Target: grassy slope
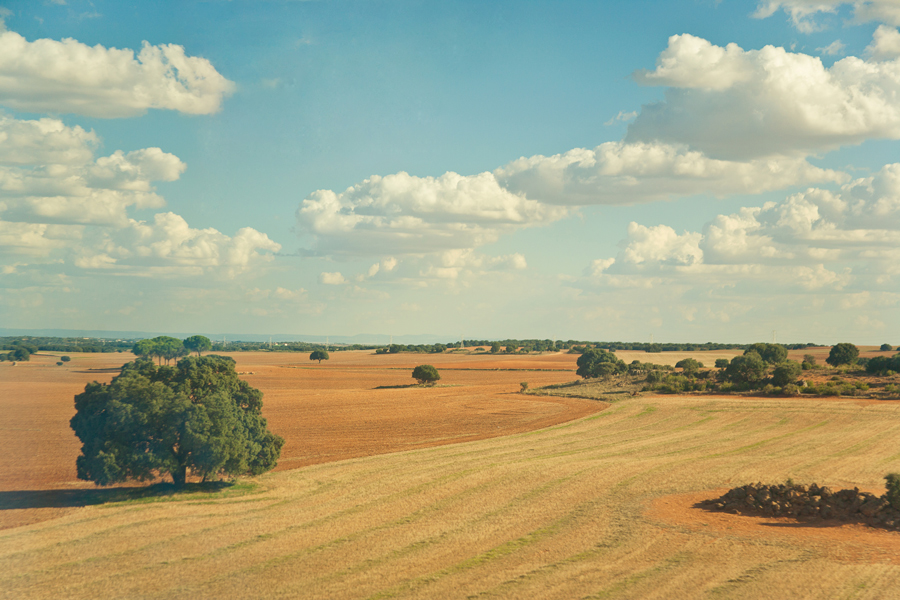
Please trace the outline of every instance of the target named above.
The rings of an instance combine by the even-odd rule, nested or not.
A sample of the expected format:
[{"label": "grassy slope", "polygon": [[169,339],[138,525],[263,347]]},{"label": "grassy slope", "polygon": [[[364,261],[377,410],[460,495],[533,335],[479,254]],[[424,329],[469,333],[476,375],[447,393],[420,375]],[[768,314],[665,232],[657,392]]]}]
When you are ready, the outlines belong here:
[{"label": "grassy slope", "polygon": [[626,400],[593,417],[529,434],[321,465],[264,476],[255,492],[215,499],[88,506],[60,519],[0,532],[0,598],[187,598],[210,597],[334,598],[631,598],[888,597],[900,587],[900,562],[857,561],[814,541],[780,536],[756,538],[737,532],[696,530],[647,518],[642,512],[653,498],[750,482],[815,481],[836,487],[881,486],[883,473],[900,470],[900,404],[861,405],[842,400],[644,397]]}]

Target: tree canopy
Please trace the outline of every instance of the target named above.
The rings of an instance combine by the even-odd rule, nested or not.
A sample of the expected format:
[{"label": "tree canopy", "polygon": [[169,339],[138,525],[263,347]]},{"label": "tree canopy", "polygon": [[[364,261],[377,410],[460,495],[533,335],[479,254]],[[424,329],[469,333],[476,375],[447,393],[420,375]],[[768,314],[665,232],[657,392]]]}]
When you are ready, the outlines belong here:
[{"label": "tree canopy", "polygon": [[764,362],[771,364],[779,364],[787,359],[787,348],[779,344],[761,343],[754,343],[743,353],[746,355],[751,352],[756,352]]},{"label": "tree canopy", "polygon": [[737,356],[732,359],[725,371],[725,376],[730,380],[737,383],[752,383],[761,380],[767,374],[767,366],[759,354],[755,352],[750,352],[741,356]]},{"label": "tree canopy", "polygon": [[859,350],[853,343],[839,343],[831,348],[828,358],[827,357],[825,362],[835,367],[844,364],[851,364],[856,361],[859,355]]},{"label": "tree canopy", "polygon": [[432,383],[441,379],[441,377],[437,369],[431,365],[419,365],[412,371],[412,377],[417,380],[421,384]]},{"label": "tree canopy", "polygon": [[583,378],[603,377],[607,377],[617,373],[624,373],[627,369],[627,365],[613,353],[602,349],[593,348],[584,351],[579,357],[576,362],[578,368],[575,373]]},{"label": "tree canopy", "polygon": [[76,460],[78,477],[104,486],[132,479],[143,481],[168,474],[178,486],[185,485],[188,471],[205,479],[225,475],[259,474],[276,466],[284,440],[267,430],[266,421],[261,415],[262,393],[238,378],[232,358],[213,355],[199,358],[190,357],[180,360],[175,367],[157,366],[148,358],[142,358],[123,366],[121,373],[108,384],[94,382],[87,385],[84,392],[75,396],[76,413],[69,423],[82,443],[81,455]]},{"label": "tree canopy", "polygon": [[201,335],[195,335],[187,338],[183,341],[184,348],[191,352],[196,352],[198,357],[201,356],[202,351],[209,351],[212,347],[212,343],[210,339]]},{"label": "tree canopy", "polygon": [[309,359],[312,360],[317,360],[320,364],[322,360],[327,360],[330,358],[328,352],[320,349],[321,350],[315,350],[310,354]]},{"label": "tree canopy", "polygon": [[167,366],[171,360],[187,355],[188,351],[181,340],[168,336],[159,336],[155,338],[140,340],[134,344],[132,351],[136,356],[151,357],[156,357],[160,365],[164,358]]}]

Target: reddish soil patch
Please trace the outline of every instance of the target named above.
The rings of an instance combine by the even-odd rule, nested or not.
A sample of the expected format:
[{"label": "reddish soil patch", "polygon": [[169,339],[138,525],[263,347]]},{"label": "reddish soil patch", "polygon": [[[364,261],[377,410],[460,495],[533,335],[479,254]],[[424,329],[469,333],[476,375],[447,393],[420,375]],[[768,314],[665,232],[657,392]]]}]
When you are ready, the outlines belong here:
[{"label": "reddish soil patch", "polygon": [[[264,392],[264,412],[271,430],[286,438],[278,470],[344,459],[487,438],[546,427],[598,412],[607,405],[591,400],[518,394],[519,383],[527,380],[532,387],[574,380],[576,355],[557,354],[535,355],[375,355],[370,351],[331,353],[331,359],[320,364],[308,360],[308,354],[266,353],[233,353],[241,377]],[[39,495],[42,507],[21,508],[23,491],[92,489],[94,485],[77,480],[74,463],[81,446],[68,424],[74,413],[73,397],[90,381],[109,382],[123,363],[133,358],[130,354],[71,354],[72,361],[59,368],[56,355],[42,354],[16,366],[0,362],[0,409],[5,417],[0,425],[0,529],[53,518],[73,509],[64,501]],[[434,388],[413,386],[412,370],[417,364],[433,364],[443,377]]]},{"label": "reddish soil patch", "polygon": [[[753,540],[775,538],[817,547],[823,554],[844,562],[873,564],[887,562],[900,565],[900,533],[842,521],[814,519],[803,521],[783,517],[779,518],[738,515],[695,507],[697,502],[722,496],[729,488],[666,496],[654,500],[644,514],[650,519],[697,532],[704,532]],[[870,488],[861,489],[877,495],[884,493],[884,489]]]}]

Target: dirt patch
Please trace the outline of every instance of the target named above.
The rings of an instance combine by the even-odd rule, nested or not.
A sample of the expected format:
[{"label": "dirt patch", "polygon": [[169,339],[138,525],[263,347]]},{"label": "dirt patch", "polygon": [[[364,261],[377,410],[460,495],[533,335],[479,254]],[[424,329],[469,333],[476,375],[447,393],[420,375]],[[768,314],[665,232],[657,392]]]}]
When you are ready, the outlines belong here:
[{"label": "dirt patch", "polygon": [[[685,529],[691,532],[704,532],[719,536],[736,536],[743,539],[760,541],[775,539],[812,546],[825,555],[844,562],[867,564],[876,563],[888,563],[900,566],[900,532],[879,529],[856,523],[848,523],[838,520],[826,520],[818,519],[803,521],[787,517],[746,516],[708,510],[695,506],[700,502],[721,496],[727,492],[729,487],[699,492],[664,496],[652,501],[644,516],[651,520]],[[866,488],[862,490],[876,495],[883,493],[884,489]]]}]

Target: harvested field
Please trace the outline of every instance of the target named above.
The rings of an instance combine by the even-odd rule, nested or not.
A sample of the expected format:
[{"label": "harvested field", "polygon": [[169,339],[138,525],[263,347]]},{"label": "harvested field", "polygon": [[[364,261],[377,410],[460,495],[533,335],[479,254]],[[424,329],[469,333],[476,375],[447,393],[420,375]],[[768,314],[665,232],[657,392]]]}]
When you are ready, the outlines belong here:
[{"label": "harvested field", "polygon": [[216,499],[124,503],[80,508],[57,519],[0,532],[0,590],[14,598],[169,598],[254,597],[279,598],[565,598],[828,597],[893,598],[900,583],[900,534],[833,522],[809,523],[712,513],[693,507],[698,500],[719,496],[723,489],[748,482],[814,481],[834,488],[859,487],[880,493],[883,474],[900,470],[900,403],[840,400],[646,396],[624,400],[597,414],[554,427],[497,438],[321,464],[260,476],[255,493]]},{"label": "harvested field", "polygon": [[[596,412],[602,406],[586,400],[530,397],[516,393],[524,379],[537,386],[574,379],[575,356],[560,354],[521,356],[416,355],[408,354],[376,356],[368,352],[334,352],[331,359],[320,364],[308,360],[308,355],[266,352],[233,354],[241,377],[264,392],[264,413],[271,429],[287,439],[279,466],[280,470],[324,462],[503,435],[553,425]],[[124,362],[133,358],[130,354],[71,354],[72,361],[59,368],[56,355],[40,354],[16,365],[0,362],[0,408],[5,416],[0,428],[0,492],[93,489],[93,484],[76,480],[75,461],[81,445],[67,424],[74,413],[73,398],[89,381],[109,382]],[[0,529],[56,517],[74,510],[61,500],[52,506],[0,510]],[[436,365],[443,375],[439,385],[431,388],[409,387],[413,367],[428,361]]]}]

